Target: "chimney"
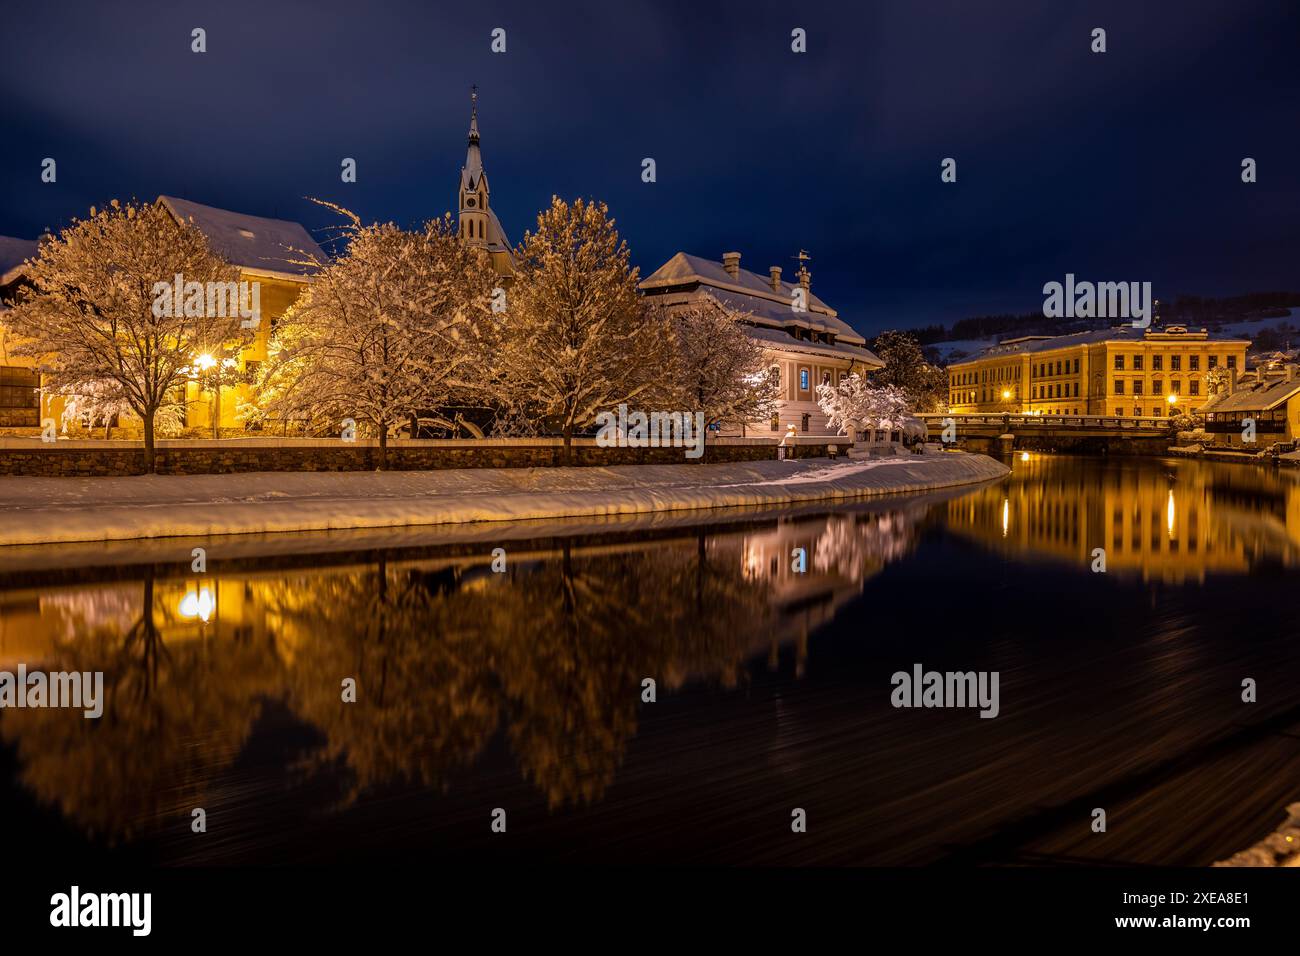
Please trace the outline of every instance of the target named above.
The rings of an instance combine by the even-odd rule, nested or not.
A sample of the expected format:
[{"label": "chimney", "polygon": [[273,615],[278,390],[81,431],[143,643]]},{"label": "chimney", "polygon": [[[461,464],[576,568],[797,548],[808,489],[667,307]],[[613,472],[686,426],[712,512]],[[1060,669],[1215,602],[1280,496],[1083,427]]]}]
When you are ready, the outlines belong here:
[{"label": "chimney", "polygon": [[1229,394],[1233,393],[1237,391],[1238,369],[1234,367],[1229,369],[1229,379],[1228,390]]},{"label": "chimney", "polygon": [[773,291],[779,293],[781,290],[781,276],[782,268],[778,266],[772,266],[770,269],[770,284]]},{"label": "chimney", "polygon": [[728,275],[734,280],[739,280],[740,263],[741,255],[739,252],[727,252],[723,254],[723,266]]},{"label": "chimney", "polygon": [[811,273],[807,270],[806,266],[801,266],[798,275],[799,285],[807,292],[811,291],[810,290]]},{"label": "chimney", "polygon": [[1288,383],[1295,381],[1297,369],[1297,365],[1294,363],[1288,363],[1284,364],[1285,380]]}]

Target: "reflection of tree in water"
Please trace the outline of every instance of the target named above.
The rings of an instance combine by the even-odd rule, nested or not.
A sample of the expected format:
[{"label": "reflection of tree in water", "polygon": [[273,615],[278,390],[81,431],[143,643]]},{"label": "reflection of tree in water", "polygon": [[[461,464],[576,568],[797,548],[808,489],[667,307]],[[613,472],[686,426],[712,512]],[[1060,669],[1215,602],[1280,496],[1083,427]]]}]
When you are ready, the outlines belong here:
[{"label": "reflection of tree in water", "polygon": [[114,842],[158,825],[166,818],[204,804],[205,786],[237,757],[258,710],[252,701],[280,685],[282,674],[272,645],[247,639],[226,640],[211,648],[205,639],[169,642],[159,630],[152,575],[140,585],[138,615],[128,628],[99,625],[58,641],[39,667],[45,671],[103,671],[103,715],[98,719],[86,719],[81,709],[49,708],[9,710],[0,725],[6,740],[17,743],[22,782],[42,801],[56,806],[91,835]]},{"label": "reflection of tree in water", "polygon": [[[478,595],[460,590],[445,597],[435,595],[416,570],[392,570],[383,564],[370,571],[308,579],[310,600],[282,602],[278,610],[309,637],[296,654],[290,676],[290,703],[300,716],[321,728],[328,741],[308,761],[314,766],[345,762],[353,777],[347,798],[350,802],[366,790],[400,779],[428,787],[444,787],[447,770],[470,763],[497,725],[499,706]],[[357,681],[357,703],[343,703],[341,680],[351,677]]]},{"label": "reflection of tree in water", "polygon": [[612,780],[636,727],[642,678],[653,677],[664,689],[679,685],[690,675],[713,676],[733,685],[749,644],[767,614],[762,588],[742,578],[739,554],[711,555],[701,537],[697,546],[663,546],[651,550],[579,557],[565,549],[561,557],[520,574],[509,598],[518,608],[496,604],[501,686],[506,702],[508,736],[525,775],[545,793],[551,806],[596,801]]},{"label": "reflection of tree in water", "polygon": [[915,518],[902,511],[892,511],[866,516],[851,514],[830,515],[826,518],[824,530],[816,536],[811,551],[811,566],[816,573],[833,574],[858,584],[878,573],[884,566],[905,556],[915,544]]},{"label": "reflection of tree in water", "polygon": [[[153,578],[134,586],[137,604],[150,614],[82,616],[42,663],[43,669],[105,671],[105,716],[87,721],[78,711],[47,709],[6,711],[0,730],[18,745],[25,785],[86,829],[113,839],[127,837],[212,800],[211,783],[235,761],[260,710],[260,697],[286,697],[291,711],[320,729],[326,741],[307,757],[308,769],[345,767],[345,803],[394,782],[444,789],[452,772],[470,766],[501,730],[523,773],[555,807],[597,801],[611,783],[637,727],[643,678],[655,678],[661,695],[691,680],[714,680],[729,688],[744,679],[745,664],[766,637],[780,632],[778,581],[748,572],[754,533],[577,551],[567,547],[543,559],[514,559],[505,575],[465,566],[434,572],[413,564],[346,571],[216,580],[217,616],[204,628],[168,617],[173,598],[156,598]],[[779,526],[775,553],[788,553],[787,531],[832,561],[834,575],[860,579],[900,547],[906,528],[833,517]],[[341,702],[341,681],[352,676],[358,683],[358,703]]]},{"label": "reflection of tree in water", "polygon": [[[445,788],[448,771],[471,763],[502,722],[523,772],[556,805],[597,800],[613,777],[636,726],[642,678],[653,677],[664,687],[680,684],[688,674],[719,675],[733,683],[747,642],[765,612],[761,587],[743,581],[735,556],[707,554],[701,544],[586,556],[565,549],[558,558],[515,567],[505,575],[486,574],[444,590],[418,569],[377,569],[320,580],[314,600],[280,613],[313,637],[296,655],[291,675],[291,702],[299,714],[323,730],[329,742],[311,758],[315,764],[345,763],[353,777],[347,798],[396,780]],[[358,703],[342,703],[340,689],[345,676],[358,679]]]}]

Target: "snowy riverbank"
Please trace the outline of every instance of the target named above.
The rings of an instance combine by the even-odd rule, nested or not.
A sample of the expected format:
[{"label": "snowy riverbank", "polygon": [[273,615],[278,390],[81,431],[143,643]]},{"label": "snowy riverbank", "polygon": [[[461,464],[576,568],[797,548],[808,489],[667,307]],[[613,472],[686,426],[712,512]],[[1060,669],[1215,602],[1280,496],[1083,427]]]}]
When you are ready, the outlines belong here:
[{"label": "snowy riverbank", "polygon": [[997,479],[1009,472],[1005,465],[985,456],[951,453],[858,461],[814,459],[727,464],[343,473],[335,472],[85,478],[0,478],[0,545],[119,540],[183,536],[396,527],[482,521],[507,521],[829,501],[930,490]]}]

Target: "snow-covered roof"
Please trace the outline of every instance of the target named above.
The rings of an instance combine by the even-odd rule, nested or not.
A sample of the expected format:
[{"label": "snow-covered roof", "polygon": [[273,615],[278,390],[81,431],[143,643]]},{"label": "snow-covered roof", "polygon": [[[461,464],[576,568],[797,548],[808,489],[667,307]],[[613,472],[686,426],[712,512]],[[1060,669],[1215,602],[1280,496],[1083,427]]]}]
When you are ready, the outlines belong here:
[{"label": "snow-covered roof", "polygon": [[[775,289],[770,280],[740,268],[733,277],[721,263],[680,252],[638,285],[643,294],[667,296],[667,301],[688,300],[703,293],[746,316],[748,334],[767,348],[811,355],[851,358],[868,365],[884,367],[883,361],[866,347],[865,339],[838,317],[837,313],[816,296],[808,293],[808,310],[796,312],[791,306],[795,285],[780,281]],[[807,330],[835,338],[833,342],[816,342],[794,336],[800,330]]]},{"label": "snow-covered roof", "polygon": [[1251,411],[1269,411],[1283,404],[1300,391],[1300,378],[1287,380],[1284,375],[1266,376],[1263,380],[1241,386],[1231,393],[1221,392],[1204,405],[1200,411],[1204,413],[1217,413]]},{"label": "snow-covered roof", "polygon": [[1130,326],[1121,326],[1112,328],[1091,330],[1056,336],[1027,336],[1006,340],[987,347],[972,356],[950,363],[949,367],[954,368],[980,360],[1001,355],[1030,354],[1056,350],[1079,345],[1099,344],[1104,342],[1137,343],[1149,341],[1158,343],[1186,341],[1243,342],[1249,345],[1248,340],[1215,334],[1167,332],[1159,328],[1143,329]]},{"label": "snow-covered roof", "polygon": [[761,343],[764,347],[776,350],[831,357],[854,357],[864,364],[882,368],[885,364],[872,352],[864,347],[838,343],[834,344],[818,343],[793,338],[785,331],[777,329],[752,326],[746,326],[745,331],[753,339]]},{"label": "snow-covered roof", "polygon": [[21,274],[24,268],[24,260],[37,256],[38,248],[38,240],[29,240],[13,237],[0,236],[0,285],[6,285],[11,282]]},{"label": "snow-covered roof", "polygon": [[313,258],[324,263],[329,258],[300,223],[248,215],[205,205],[174,197],[160,196],[159,201],[181,221],[190,221],[204,233],[213,250],[241,269],[274,277],[302,280],[313,273],[316,269],[293,260]]},{"label": "snow-covered roof", "polygon": [[512,246],[494,210],[489,207],[489,226],[487,240],[488,250],[494,252],[504,252],[511,256],[511,261],[513,262]]},{"label": "snow-covered roof", "polygon": [[782,328],[800,327],[833,333],[838,340],[852,345],[865,346],[865,339],[839,317],[837,312],[809,291],[807,312],[794,312],[790,306],[796,285],[782,280],[774,290],[769,277],[763,277],[744,269],[738,269],[734,278],[721,263],[680,251],[640,284],[642,292],[660,292],[682,287],[706,287],[715,293],[728,293],[739,307]]}]

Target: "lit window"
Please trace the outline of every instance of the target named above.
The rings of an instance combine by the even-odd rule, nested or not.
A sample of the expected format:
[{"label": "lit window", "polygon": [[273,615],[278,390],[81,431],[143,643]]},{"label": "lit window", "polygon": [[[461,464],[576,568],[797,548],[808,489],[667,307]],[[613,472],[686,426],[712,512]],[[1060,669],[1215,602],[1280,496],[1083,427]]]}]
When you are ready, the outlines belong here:
[{"label": "lit window", "polygon": [[807,391],[809,387],[809,371],[806,369],[800,369],[800,390]]}]

